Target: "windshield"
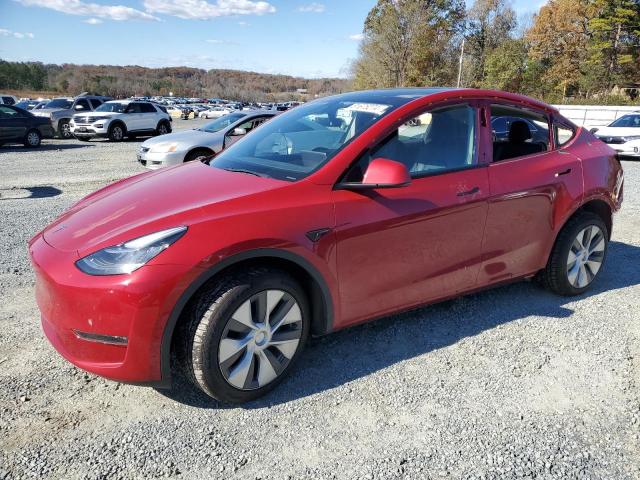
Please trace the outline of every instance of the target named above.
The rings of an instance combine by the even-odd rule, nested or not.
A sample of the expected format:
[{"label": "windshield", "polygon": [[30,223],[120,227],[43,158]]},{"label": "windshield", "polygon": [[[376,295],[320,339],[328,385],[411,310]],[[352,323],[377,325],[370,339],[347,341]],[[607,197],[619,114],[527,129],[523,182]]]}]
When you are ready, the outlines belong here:
[{"label": "windshield", "polygon": [[122,103],[116,102],[106,102],[99,106],[95,111],[98,112],[116,112],[120,113],[124,112],[127,105]]},{"label": "windshield", "polygon": [[640,127],[640,114],[638,115],[626,115],[616,120],[610,124],[610,127]]},{"label": "windshield", "polygon": [[216,120],[206,124],[196,130],[204,131],[210,133],[214,133],[219,131],[234,123],[247,115],[240,113],[232,113],[224,116]]},{"label": "windshield", "polygon": [[72,107],[73,103],[71,100],[65,99],[55,99],[46,104],[45,108],[52,108],[69,109]]},{"label": "windshield", "polygon": [[360,101],[339,96],[315,101],[296,108],[272,120],[215,158],[210,165],[222,169],[247,173],[289,181],[295,181],[305,177],[325,164],[341,149],[379,119],[394,109],[393,105],[373,100]]}]

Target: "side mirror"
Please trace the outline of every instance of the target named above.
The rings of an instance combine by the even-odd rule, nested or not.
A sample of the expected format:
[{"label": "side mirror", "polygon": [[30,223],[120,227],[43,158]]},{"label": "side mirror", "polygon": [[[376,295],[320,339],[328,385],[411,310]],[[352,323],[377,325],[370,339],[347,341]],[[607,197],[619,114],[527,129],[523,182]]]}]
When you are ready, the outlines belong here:
[{"label": "side mirror", "polygon": [[75,105],[74,110],[78,111],[83,110],[84,110],[84,106],[82,105]]},{"label": "side mirror", "polygon": [[231,135],[234,136],[239,136],[246,135],[247,131],[246,129],[242,128],[235,128],[232,133]]},{"label": "side mirror", "polygon": [[411,178],[410,173],[405,165],[399,162],[393,160],[382,158],[375,158],[370,163],[364,174],[363,182],[343,183],[337,186],[342,189],[354,190],[389,188],[398,188],[406,186],[411,183]]}]

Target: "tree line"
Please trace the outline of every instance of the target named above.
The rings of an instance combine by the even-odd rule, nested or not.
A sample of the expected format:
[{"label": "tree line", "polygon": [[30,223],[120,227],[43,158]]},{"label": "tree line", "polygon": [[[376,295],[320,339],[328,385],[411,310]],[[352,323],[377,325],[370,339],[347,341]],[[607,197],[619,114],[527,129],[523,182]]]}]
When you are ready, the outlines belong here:
[{"label": "tree line", "polygon": [[[0,90],[44,92],[52,92],[62,95],[76,95],[82,92],[88,92],[121,98],[131,96],[172,95],[184,97],[211,98],[221,98],[245,101],[284,101],[299,97],[310,98],[338,93],[348,90],[349,81],[344,79],[307,79],[283,75],[274,75],[240,71],[218,69],[208,70],[184,67],[158,68],[148,68],[136,66],[80,65],[67,64],[59,65],[34,62],[12,62],[0,60]],[[306,89],[307,93],[303,95],[296,94],[298,89]]]},{"label": "tree line", "polygon": [[569,100],[587,102],[594,99],[625,103],[637,97],[640,89],[640,0],[550,0],[533,17],[519,19],[507,0],[476,0],[467,10],[464,0],[378,0],[366,19],[359,54],[352,66],[354,87],[358,89],[403,86],[457,86],[497,89],[526,94],[555,103]]}]

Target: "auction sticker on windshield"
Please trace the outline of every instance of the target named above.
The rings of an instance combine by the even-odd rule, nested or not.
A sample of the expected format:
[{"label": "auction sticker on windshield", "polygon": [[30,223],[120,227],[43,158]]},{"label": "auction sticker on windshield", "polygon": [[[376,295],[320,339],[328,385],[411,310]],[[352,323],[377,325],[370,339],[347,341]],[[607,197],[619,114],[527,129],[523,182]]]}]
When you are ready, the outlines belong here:
[{"label": "auction sticker on windshield", "polygon": [[390,107],[390,105],[371,103],[355,103],[343,109],[346,111],[353,111],[364,112],[374,114],[378,116],[384,114]]}]

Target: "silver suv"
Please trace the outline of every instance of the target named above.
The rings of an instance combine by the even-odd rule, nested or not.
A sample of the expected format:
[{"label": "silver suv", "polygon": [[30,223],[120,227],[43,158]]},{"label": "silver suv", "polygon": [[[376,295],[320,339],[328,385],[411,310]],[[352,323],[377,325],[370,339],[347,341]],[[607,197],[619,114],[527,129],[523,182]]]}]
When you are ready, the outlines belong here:
[{"label": "silver suv", "polygon": [[43,108],[33,112],[34,115],[49,118],[56,135],[61,138],[67,139],[72,137],[70,122],[74,114],[93,111],[103,103],[112,97],[99,96],[83,94],[77,97],[59,97],[52,100]]}]

